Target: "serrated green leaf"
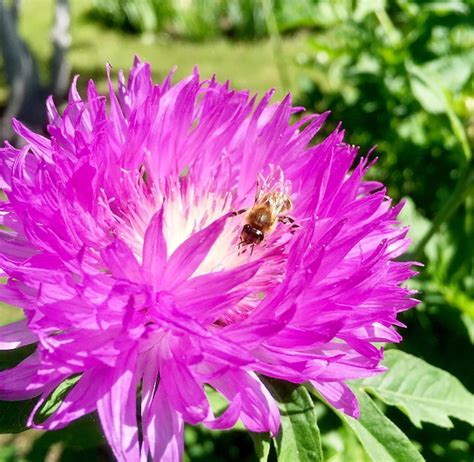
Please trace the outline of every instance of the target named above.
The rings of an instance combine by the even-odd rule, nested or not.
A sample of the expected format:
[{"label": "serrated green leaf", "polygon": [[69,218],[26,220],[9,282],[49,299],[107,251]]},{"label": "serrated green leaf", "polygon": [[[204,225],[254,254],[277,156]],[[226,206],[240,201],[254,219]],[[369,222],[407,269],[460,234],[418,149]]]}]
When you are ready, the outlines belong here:
[{"label": "serrated green leaf", "polygon": [[266,378],[265,382],[278,404],[280,410],[281,420],[281,426],[280,431],[275,440],[277,456],[279,462],[314,462],[323,461],[321,441],[320,433],[317,424],[317,417],[314,403],[309,393],[304,386],[297,386],[290,383]]},{"label": "serrated green leaf", "polygon": [[421,427],[421,422],[427,422],[450,429],[453,425],[449,417],[454,417],[474,425],[474,396],[467,391],[459,380],[445,371],[430,365],[421,359],[398,350],[390,350],[386,352],[383,364],[388,367],[388,371],[378,376],[368,378],[358,382],[358,386],[374,394],[387,404],[396,406],[404,412],[416,426]]},{"label": "serrated green leaf", "polygon": [[385,416],[368,395],[363,390],[354,390],[359,403],[360,412],[360,416],[359,420],[340,414],[352,429],[373,462],[419,462],[424,460],[420,453],[418,452],[409,439],[393,422]]}]

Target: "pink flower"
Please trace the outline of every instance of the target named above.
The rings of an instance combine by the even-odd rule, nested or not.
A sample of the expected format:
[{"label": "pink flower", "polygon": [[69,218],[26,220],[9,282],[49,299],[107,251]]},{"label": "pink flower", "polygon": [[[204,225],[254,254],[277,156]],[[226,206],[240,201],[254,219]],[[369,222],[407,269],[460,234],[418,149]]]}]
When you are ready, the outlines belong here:
[{"label": "pink flower", "polygon": [[[290,124],[291,116],[303,110],[292,106],[289,96],[279,103],[270,103],[272,91],[259,100],[213,79],[201,81],[197,72],[173,86],[170,74],[161,85],[153,84],[149,65],[136,60],[127,82],[120,72],[117,92],[111,85],[108,98],[99,95],[91,80],[85,101],[79,96],[74,80],[63,116],[48,99],[49,137],[39,136],[14,120],[14,128],[28,145],[18,150],[7,144],[0,151],[0,185],[8,198],[1,204],[0,267],[8,282],[0,287],[0,299],[23,309],[26,319],[0,328],[0,348],[9,349],[37,342],[37,350],[15,368],[0,373],[0,399],[17,400],[40,396],[28,425],[55,430],[96,409],[106,436],[118,461],[153,460],[180,461],[183,452],[183,425],[202,423],[212,429],[230,429],[240,417],[248,431],[278,433],[279,411],[259,375],[300,383],[310,382],[330,403],[350,415],[358,416],[357,403],[345,381],[380,373],[383,351],[373,342],[399,342],[396,315],[417,303],[400,284],[413,275],[409,263],[393,261],[407,249],[406,230],[395,221],[401,205],[393,207],[382,184],[362,180],[369,166],[366,159],[356,162],[357,148],[343,143],[343,132],[339,128],[317,145],[308,146],[329,114],[310,115]],[[79,378],[58,409],[41,424],[35,416],[52,391],[71,376]],[[209,405],[205,385],[221,393],[230,404],[224,414],[216,418]],[[252,219],[249,211],[255,203],[271,214]],[[263,242],[251,241],[257,231],[263,234]],[[142,417],[137,422],[137,400]]]}]

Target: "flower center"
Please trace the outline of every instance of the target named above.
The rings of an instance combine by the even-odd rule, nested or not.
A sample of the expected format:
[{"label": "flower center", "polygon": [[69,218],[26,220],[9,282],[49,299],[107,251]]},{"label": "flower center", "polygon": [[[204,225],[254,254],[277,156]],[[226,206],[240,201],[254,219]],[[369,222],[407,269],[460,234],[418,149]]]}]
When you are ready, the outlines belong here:
[{"label": "flower center", "polygon": [[[291,239],[292,226],[281,219],[291,207],[289,192],[290,184],[284,181],[280,170],[278,180],[274,180],[275,174],[266,178],[260,176],[255,197],[251,195],[242,202],[243,208],[236,209],[236,192],[213,191],[194,184],[186,178],[181,178],[172,185],[167,185],[163,192],[144,194],[140,201],[140,209],[132,209],[120,226],[119,236],[129,245],[138,260],[141,264],[144,239],[147,227],[155,213],[163,206],[163,232],[166,242],[168,257],[185,241],[194,233],[206,227],[227,213],[234,211],[235,215],[228,218],[222,231],[201,263],[191,277],[222,271],[228,271],[250,262],[260,260],[261,266],[251,279],[241,284],[237,289],[244,289],[248,294],[216,322],[217,326],[227,325],[246,318],[255,308],[271,289],[283,279],[286,266],[287,252],[287,244]],[[249,232],[260,233],[261,237],[258,241],[251,241],[248,236]]]}]

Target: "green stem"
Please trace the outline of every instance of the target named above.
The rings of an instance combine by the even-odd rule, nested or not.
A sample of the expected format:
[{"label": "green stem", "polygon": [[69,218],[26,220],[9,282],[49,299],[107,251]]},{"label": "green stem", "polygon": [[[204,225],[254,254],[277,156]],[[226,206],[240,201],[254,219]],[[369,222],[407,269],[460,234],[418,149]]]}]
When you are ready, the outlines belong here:
[{"label": "green stem", "polygon": [[396,28],[390,18],[390,17],[384,9],[379,9],[374,12],[380,24],[386,33],[391,45],[395,46],[399,45],[400,41]]},{"label": "green stem", "polygon": [[418,244],[413,253],[413,259],[418,260],[423,256],[424,248],[443,223],[449,221],[450,219],[459,207],[471,193],[474,193],[474,163],[470,162],[464,173],[459,180],[451,196],[435,217],[430,228]]},{"label": "green stem", "polygon": [[270,36],[274,60],[278,71],[280,82],[283,88],[288,89],[290,88],[290,78],[284,60],[284,56],[281,37],[278,26],[277,20],[275,15],[273,1],[271,0],[262,0],[262,6],[266,25]]}]

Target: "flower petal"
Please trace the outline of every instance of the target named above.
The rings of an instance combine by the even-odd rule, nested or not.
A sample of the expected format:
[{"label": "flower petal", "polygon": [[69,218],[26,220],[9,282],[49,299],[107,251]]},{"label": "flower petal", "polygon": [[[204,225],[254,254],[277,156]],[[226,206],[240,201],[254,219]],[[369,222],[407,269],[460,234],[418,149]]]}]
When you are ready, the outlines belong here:
[{"label": "flower petal", "polygon": [[205,257],[224,228],[225,222],[229,215],[228,214],[215,221],[205,228],[195,233],[178,247],[169,259],[161,285],[170,291],[174,289],[193,274]]},{"label": "flower petal", "polygon": [[29,345],[38,341],[38,336],[28,329],[27,320],[22,320],[0,327],[0,350],[9,350],[24,346]]},{"label": "flower petal", "polygon": [[163,232],[163,207],[152,218],[145,233],[143,249],[143,261],[142,266],[144,269],[147,280],[155,289],[158,285],[158,282],[166,267],[167,251],[166,241]]},{"label": "flower petal", "polygon": [[242,401],[240,393],[237,394],[225,411],[217,418],[213,417],[209,417],[202,423],[209,428],[214,429],[224,430],[232,428],[236,423],[239,418],[242,406]]},{"label": "flower petal", "polygon": [[327,401],[337,409],[355,418],[359,418],[359,409],[356,397],[355,396],[348,386],[341,382],[333,382],[311,381],[311,383],[321,394]]},{"label": "flower petal", "polygon": [[142,281],[141,269],[133,253],[125,243],[118,239],[116,239],[113,243],[106,247],[101,253],[104,262],[115,278],[133,281]]},{"label": "flower petal", "polygon": [[43,385],[37,383],[35,378],[39,367],[40,361],[39,355],[35,352],[17,365],[16,367],[0,372],[0,399],[9,400],[22,400],[31,398],[41,394],[44,387]]},{"label": "flower petal", "polygon": [[269,392],[255,374],[242,371],[238,371],[230,371],[226,374],[218,379],[212,381],[211,385],[224,395],[230,401],[234,400],[239,392],[242,397],[242,405],[241,418],[243,423],[250,431],[259,432],[263,432],[270,431],[274,437],[278,432],[280,421],[279,411],[273,398]]},{"label": "flower petal", "polygon": [[137,378],[134,370],[136,362],[136,352],[131,352],[124,355],[117,364],[113,373],[109,378],[100,385],[106,390],[97,403],[97,409],[105,435],[111,446],[115,456],[119,462],[126,462],[134,460],[139,460],[140,456],[136,411],[137,389]]},{"label": "flower petal", "polygon": [[203,389],[203,385],[198,383],[187,366],[183,364],[176,357],[164,362],[160,369],[160,384],[166,392],[171,405],[178,411],[187,422],[193,425],[205,419],[209,412],[209,403]]},{"label": "flower petal", "polygon": [[151,405],[151,410],[149,420],[144,423],[144,430],[148,443],[152,460],[156,461],[171,462],[181,462],[182,458],[184,442],[184,423],[181,414],[174,409],[163,387],[160,383]]}]

